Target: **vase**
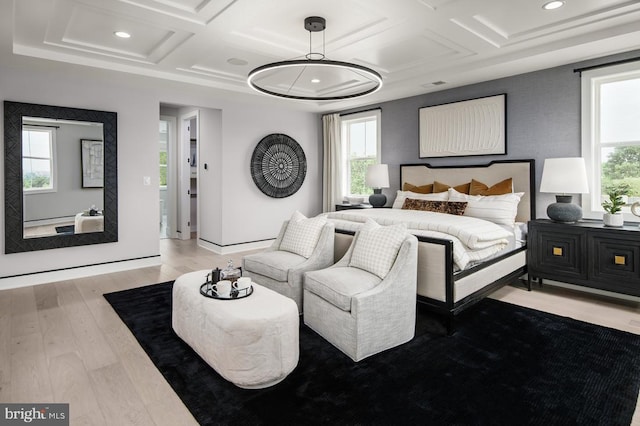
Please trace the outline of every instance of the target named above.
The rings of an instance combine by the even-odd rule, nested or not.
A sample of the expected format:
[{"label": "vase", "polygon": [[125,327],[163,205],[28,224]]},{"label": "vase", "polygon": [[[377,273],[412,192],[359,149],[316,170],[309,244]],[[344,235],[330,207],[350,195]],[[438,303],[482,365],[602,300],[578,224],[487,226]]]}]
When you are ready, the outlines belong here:
[{"label": "vase", "polygon": [[552,220],[559,223],[574,223],[578,221],[582,218],[582,208],[576,204],[572,203],[572,195],[556,195],[556,203],[550,204],[547,208],[547,215]]},{"label": "vase", "polygon": [[614,214],[608,213],[604,213],[603,217],[603,221],[605,226],[616,227],[622,227],[624,223],[624,218],[623,213],[619,212]]}]

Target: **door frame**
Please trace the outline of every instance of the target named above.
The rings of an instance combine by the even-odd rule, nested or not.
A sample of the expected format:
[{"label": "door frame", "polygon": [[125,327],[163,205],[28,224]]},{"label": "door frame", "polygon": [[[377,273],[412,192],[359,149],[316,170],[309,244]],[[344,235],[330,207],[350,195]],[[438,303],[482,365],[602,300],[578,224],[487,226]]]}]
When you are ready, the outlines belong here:
[{"label": "door frame", "polygon": [[177,121],[176,117],[167,115],[160,115],[159,119],[168,122],[167,159],[167,203],[166,207],[167,217],[167,238],[178,238],[177,215],[178,176],[177,169],[178,164],[177,157]]},{"label": "door frame", "polygon": [[[196,126],[196,166],[199,160],[199,135],[200,131],[199,120],[199,111],[195,110],[180,116],[180,153],[178,156],[178,161],[179,165],[178,170],[179,174],[178,185],[178,239],[187,240],[191,239],[191,227],[190,223],[191,215],[191,197],[190,190],[191,168],[190,162],[191,158],[190,146],[191,142],[191,137],[190,130],[191,120],[195,120]],[[196,215],[198,218],[199,202],[196,197]],[[196,167],[196,181],[198,176],[199,167]]]}]

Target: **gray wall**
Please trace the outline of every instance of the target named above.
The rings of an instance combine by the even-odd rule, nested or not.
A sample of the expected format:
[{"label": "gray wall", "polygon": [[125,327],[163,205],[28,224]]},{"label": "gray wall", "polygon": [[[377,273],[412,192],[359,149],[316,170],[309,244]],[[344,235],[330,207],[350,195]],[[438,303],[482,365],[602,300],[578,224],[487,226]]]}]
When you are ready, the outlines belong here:
[{"label": "gray wall", "polygon": [[[406,163],[428,163],[434,165],[482,164],[496,159],[536,159],[536,192],[539,187],[544,158],[581,156],[580,107],[580,74],[573,69],[640,56],[640,50],[612,56],[480,83],[359,108],[343,112],[353,112],[376,107],[382,107],[382,162],[389,164],[391,188],[384,190],[391,204],[399,187],[399,165]],[[419,108],[503,93],[507,94],[507,155],[420,159],[419,154]],[[546,206],[553,201],[553,194],[538,194],[536,198],[537,208],[537,217],[546,217]]]}]

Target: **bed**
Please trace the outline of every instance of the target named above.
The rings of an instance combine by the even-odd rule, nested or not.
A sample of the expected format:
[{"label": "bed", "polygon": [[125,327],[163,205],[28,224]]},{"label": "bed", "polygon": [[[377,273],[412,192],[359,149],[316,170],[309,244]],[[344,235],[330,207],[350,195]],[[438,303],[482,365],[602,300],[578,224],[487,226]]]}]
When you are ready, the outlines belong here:
[{"label": "bed", "polygon": [[[446,316],[448,333],[454,332],[455,316],[503,285],[513,282],[526,273],[526,223],[535,217],[535,160],[500,160],[481,165],[459,166],[432,166],[428,164],[405,164],[400,166],[400,181],[401,189],[409,184],[418,187],[436,182],[442,182],[455,188],[448,190],[449,195],[460,196],[456,189],[473,180],[491,185],[511,178],[512,193],[520,199],[515,204],[511,222],[495,221],[497,226],[510,231],[508,238],[496,231],[499,249],[494,247],[476,256],[475,249],[479,247],[480,251],[487,245],[492,246],[494,242],[485,244],[480,236],[469,237],[465,227],[470,219],[453,219],[452,215],[443,215],[450,219],[455,236],[447,234],[449,226],[444,226],[442,215],[432,214],[426,221],[428,225],[417,224],[416,216],[424,212],[408,213],[406,221],[408,229],[417,236],[419,241],[418,266],[418,301],[433,311]],[[358,227],[369,217],[383,224],[392,224],[404,219],[396,215],[403,202],[397,198],[402,195],[412,199],[415,195],[400,190],[394,198],[394,208],[352,210],[328,213],[327,218],[336,225],[335,258],[340,259],[349,246]],[[472,252],[469,259],[461,258],[459,246],[462,240],[464,246],[471,240],[474,247],[464,247]],[[463,217],[472,210],[471,206],[486,205],[469,202]],[[487,226],[480,231],[486,233],[496,229]],[[499,209],[488,208],[489,216]],[[486,200],[494,200],[489,197],[476,197]],[[464,223],[458,226],[459,221]]]}]

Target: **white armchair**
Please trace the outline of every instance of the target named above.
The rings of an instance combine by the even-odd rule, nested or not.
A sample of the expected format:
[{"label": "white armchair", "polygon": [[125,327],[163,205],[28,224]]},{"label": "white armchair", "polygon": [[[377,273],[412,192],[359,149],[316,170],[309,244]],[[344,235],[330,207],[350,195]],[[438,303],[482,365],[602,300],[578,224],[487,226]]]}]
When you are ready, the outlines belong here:
[{"label": "white armchair", "polygon": [[[417,279],[417,238],[405,232],[401,234],[395,248],[384,239],[378,248],[384,246],[388,250],[386,256],[391,256],[392,265],[384,277],[363,269],[362,265],[356,267],[353,260],[354,248],[358,243],[361,231],[356,234],[346,254],[339,262],[329,268],[305,273],[303,302],[304,308],[304,323],[355,361],[362,359],[411,340],[415,335]],[[365,253],[377,265],[383,263],[373,255]]]},{"label": "white armchair", "polygon": [[323,222],[317,242],[308,257],[294,252],[298,246],[297,241],[293,241],[293,250],[291,243],[288,247],[288,251],[283,249],[283,239],[286,245],[286,236],[290,221],[285,221],[282,226],[277,238],[269,248],[262,252],[244,256],[242,262],[243,275],[250,277],[259,284],[277,292],[294,300],[298,306],[298,311],[302,312],[302,300],[303,274],[308,271],[326,268],[334,263],[334,238],[335,228],[333,223]]}]

